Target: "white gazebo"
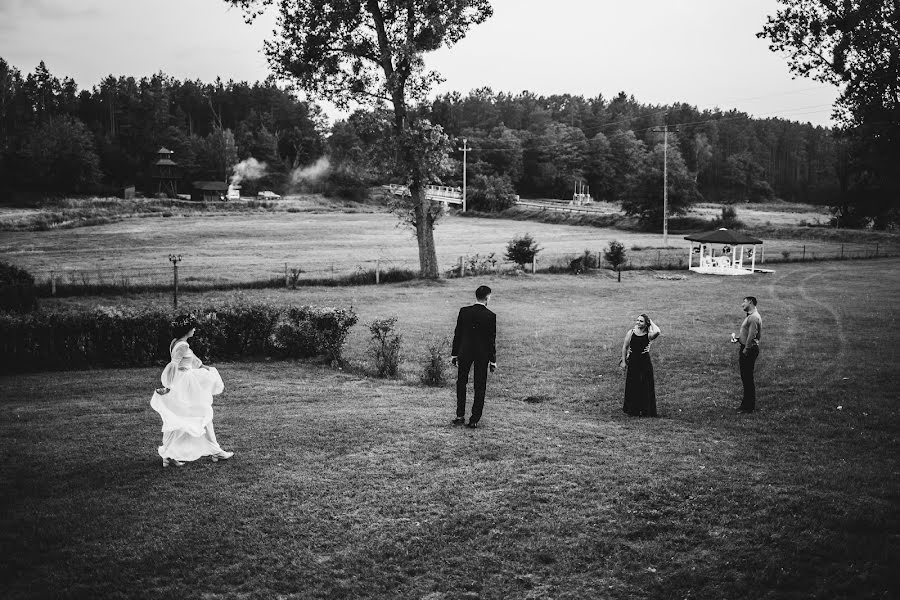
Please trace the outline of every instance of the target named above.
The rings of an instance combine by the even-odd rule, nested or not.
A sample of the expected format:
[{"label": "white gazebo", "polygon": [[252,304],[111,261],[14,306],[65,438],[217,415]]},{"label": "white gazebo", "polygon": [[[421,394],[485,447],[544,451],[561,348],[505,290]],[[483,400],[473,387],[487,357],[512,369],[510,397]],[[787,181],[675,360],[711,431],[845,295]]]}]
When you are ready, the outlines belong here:
[{"label": "white gazebo", "polygon": [[[741,233],[723,228],[710,232],[689,235],[684,238],[691,242],[688,263],[688,267],[690,271],[706,274],[725,275],[749,275],[755,272],[770,273],[774,271],[756,268],[757,247],[763,245],[763,241]],[[721,250],[717,254],[716,247],[721,244]],[[697,253],[696,265],[694,257]]]}]

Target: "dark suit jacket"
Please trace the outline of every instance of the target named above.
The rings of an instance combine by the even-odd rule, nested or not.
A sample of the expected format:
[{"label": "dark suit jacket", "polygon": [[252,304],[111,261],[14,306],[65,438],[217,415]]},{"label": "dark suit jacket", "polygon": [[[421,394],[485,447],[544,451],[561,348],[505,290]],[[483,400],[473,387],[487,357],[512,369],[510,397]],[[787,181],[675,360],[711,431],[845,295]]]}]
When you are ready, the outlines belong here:
[{"label": "dark suit jacket", "polygon": [[452,345],[452,356],[462,356],[490,362],[496,362],[496,315],[482,304],[477,303],[460,309]]}]

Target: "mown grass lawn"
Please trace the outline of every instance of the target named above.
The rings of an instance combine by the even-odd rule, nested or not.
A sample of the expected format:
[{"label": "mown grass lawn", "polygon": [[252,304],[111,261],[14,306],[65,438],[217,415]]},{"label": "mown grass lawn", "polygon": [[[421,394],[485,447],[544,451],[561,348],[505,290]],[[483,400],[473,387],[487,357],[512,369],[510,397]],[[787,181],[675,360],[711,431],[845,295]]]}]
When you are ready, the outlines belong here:
[{"label": "mown grass lawn", "polygon": [[[147,404],[159,369],[50,373],[3,377],[0,429],[0,533],[3,597],[392,598],[887,598],[896,597],[900,493],[897,325],[893,303],[900,285],[900,260],[783,265],[773,276],[658,280],[650,273],[627,273],[620,285],[606,277],[548,276],[488,279],[500,328],[498,373],[490,380],[483,429],[453,428],[453,390],[421,387],[415,383],[429,340],[450,334],[458,306],[470,302],[477,279],[358,288],[213,292],[183,298],[188,308],[226,300],[353,305],[362,318],[347,345],[348,373],[306,363],[267,361],[217,364],[227,384],[216,410],[216,435],[236,456],[226,463],[199,462],[163,471],[155,455],[160,420]],[[661,325],[664,337],[653,348],[662,419],[629,419],[621,413],[622,378],[615,367],[622,338],[635,314],[647,311]],[[764,320],[763,352],[757,375],[760,412],[735,415],[740,389],[730,335],[740,323],[739,300],[746,293],[758,296]],[[397,314],[405,343],[404,381],[366,379],[365,322]],[[57,304],[163,303],[166,295],[136,298],[65,300]]]}]

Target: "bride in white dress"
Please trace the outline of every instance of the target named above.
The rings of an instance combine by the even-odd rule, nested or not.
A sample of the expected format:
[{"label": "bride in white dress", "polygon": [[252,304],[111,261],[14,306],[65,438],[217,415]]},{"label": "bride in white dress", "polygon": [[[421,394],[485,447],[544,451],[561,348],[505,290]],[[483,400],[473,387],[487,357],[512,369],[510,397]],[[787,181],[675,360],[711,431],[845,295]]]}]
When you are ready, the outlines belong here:
[{"label": "bride in white dress", "polygon": [[224,389],[223,381],[215,368],[205,366],[192,351],[187,341],[195,332],[196,322],[191,315],[177,317],[173,324],[173,332],[175,336],[170,345],[171,360],[161,374],[161,381],[164,387],[155,391],[150,403],[162,418],[163,441],[158,450],[164,468],[170,465],[182,466],[183,462],[196,460],[204,456],[210,456],[213,461],[228,459],[233,456],[233,452],[224,451],[217,442],[213,426],[213,396],[221,393]]}]

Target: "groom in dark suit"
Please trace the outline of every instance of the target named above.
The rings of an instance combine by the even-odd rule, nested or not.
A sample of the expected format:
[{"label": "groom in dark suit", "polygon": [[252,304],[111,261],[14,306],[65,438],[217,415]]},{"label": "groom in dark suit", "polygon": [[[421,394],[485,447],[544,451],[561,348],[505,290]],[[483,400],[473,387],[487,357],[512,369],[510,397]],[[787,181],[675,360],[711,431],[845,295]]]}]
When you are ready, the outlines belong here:
[{"label": "groom in dark suit", "polygon": [[453,422],[456,426],[465,423],[466,390],[470,369],[474,368],[474,398],[471,414],[467,427],[476,428],[482,414],[485,398],[488,368],[492,373],[496,368],[496,314],[487,308],[492,289],[483,285],[476,290],[476,303],[460,309],[452,345],[451,363],[459,368],[456,387],[457,401],[456,417]]}]

